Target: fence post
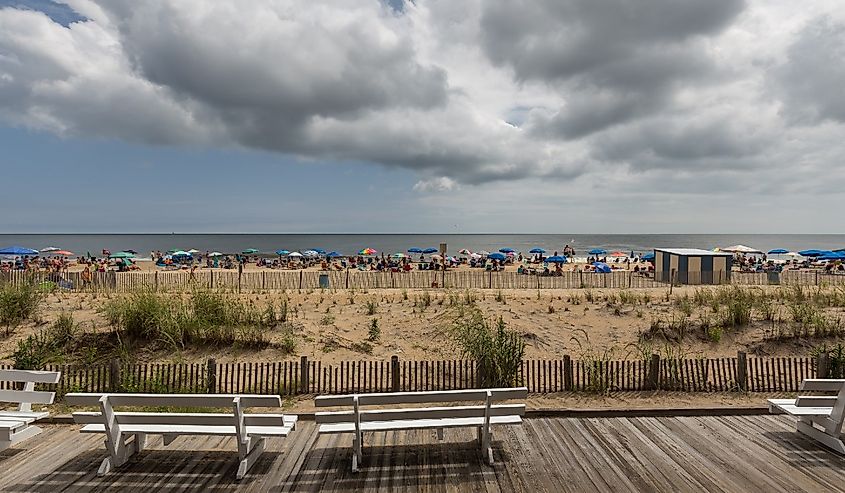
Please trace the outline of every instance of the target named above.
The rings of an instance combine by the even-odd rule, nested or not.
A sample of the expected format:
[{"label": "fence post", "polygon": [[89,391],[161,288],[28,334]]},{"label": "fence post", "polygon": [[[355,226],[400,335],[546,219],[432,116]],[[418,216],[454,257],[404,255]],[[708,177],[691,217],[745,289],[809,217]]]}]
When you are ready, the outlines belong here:
[{"label": "fence post", "polygon": [[120,371],[121,369],[120,362],[116,357],[110,361],[109,374],[109,388],[110,392],[119,392],[121,385],[121,378]]},{"label": "fence post", "polygon": [[648,390],[657,390],[659,387],[659,385],[660,356],[657,354],[652,354],[649,366],[648,381]]},{"label": "fence post", "polygon": [[669,293],[671,296],[675,282],[675,276],[676,272],[675,269],[671,269],[670,278],[670,288]]},{"label": "fence post", "polygon": [[397,354],[391,357],[391,374],[392,392],[400,392],[400,370],[399,363]]},{"label": "fence post", "polygon": [[823,379],[828,378],[829,374],[829,354],[826,352],[819,354],[817,358],[817,373],[816,378]]},{"label": "fence post", "polygon": [[747,392],[748,388],[747,381],[747,357],[746,353],[742,351],[737,351],[737,364],[736,373],[738,382],[737,383],[741,391]]},{"label": "fence post", "polygon": [[266,272],[264,271],[261,272],[262,276],[261,275],[262,283],[262,290],[263,292],[266,288],[265,289],[266,283],[265,276]]},{"label": "fence post", "polygon": [[350,276],[349,272],[349,268],[347,267],[346,271],[345,288],[348,289],[349,289],[349,276]]},{"label": "fence post", "polygon": [[488,289],[492,289],[492,270],[490,271],[488,271]]},{"label": "fence post", "polygon": [[303,289],[302,288],[303,280],[303,272],[301,268],[299,271],[299,290]]},{"label": "fence post", "polygon": [[154,271],[154,291],[157,292],[158,292],[159,287],[158,276],[158,270]]},{"label": "fence post", "polygon": [[570,355],[563,355],[563,367],[564,373],[563,377],[564,389],[566,391],[573,391],[573,385],[572,378],[573,370],[572,363]]},{"label": "fence post", "polygon": [[210,394],[216,393],[217,385],[217,371],[216,360],[213,358],[208,358],[206,365],[206,371],[207,375],[206,380],[207,392]]},{"label": "fence post", "polygon": [[307,356],[303,355],[300,362],[300,394],[307,394],[309,389],[309,371],[308,360]]},{"label": "fence post", "polygon": [[210,271],[209,289],[213,289],[214,287],[214,271],[213,267]]}]

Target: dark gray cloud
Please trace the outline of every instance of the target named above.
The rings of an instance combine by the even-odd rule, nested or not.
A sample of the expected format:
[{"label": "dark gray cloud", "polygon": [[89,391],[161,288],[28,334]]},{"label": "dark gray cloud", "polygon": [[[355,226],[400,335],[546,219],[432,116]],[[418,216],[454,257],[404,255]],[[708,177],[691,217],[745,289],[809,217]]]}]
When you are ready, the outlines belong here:
[{"label": "dark gray cloud", "polygon": [[536,131],[571,138],[579,138],[613,125],[653,113],[668,103],[677,84],[706,79],[714,68],[699,38],[718,33],[744,9],[745,0],[719,0],[704,2],[693,0],[650,0],[639,2],[620,0],[579,0],[519,1],[486,1],[482,21],[483,46],[486,54],[494,63],[511,67],[518,79],[543,81],[556,86],[568,102],[553,115],[536,122]]},{"label": "dark gray cloud", "polygon": [[793,43],[788,47],[786,62],[773,71],[773,82],[779,95],[785,103],[785,113],[792,121],[806,124],[829,120],[845,122],[845,51],[845,24],[837,22],[825,15],[814,19],[803,28]]}]

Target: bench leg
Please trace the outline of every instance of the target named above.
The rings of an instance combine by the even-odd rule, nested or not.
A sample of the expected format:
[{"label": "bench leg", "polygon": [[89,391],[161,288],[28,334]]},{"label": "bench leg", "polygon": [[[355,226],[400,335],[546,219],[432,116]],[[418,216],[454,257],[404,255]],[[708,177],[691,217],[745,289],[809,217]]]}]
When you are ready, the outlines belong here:
[{"label": "bench leg", "polygon": [[164,434],[163,437],[163,444],[166,446],[172,443],[179,435],[173,434]]},{"label": "bench leg", "polygon": [[845,455],[845,444],[837,437],[832,436],[816,428],[810,423],[803,421],[799,421],[797,424],[797,431],[817,441],[841,454]]},{"label": "bench leg", "polygon": [[255,444],[249,452],[245,456],[241,458],[236,478],[239,480],[242,479],[258,459],[265,449],[265,444],[266,442],[264,438],[256,439]]},{"label": "bench leg", "polygon": [[437,428],[437,437],[440,441],[444,440],[444,429],[442,428]]},{"label": "bench leg", "polygon": [[110,457],[105,457],[97,471],[97,477],[101,477],[111,472],[112,468],[112,462]]},{"label": "bench leg", "polygon": [[146,433],[136,433],[134,442],[137,452],[143,451],[146,447],[146,441],[147,437]]},{"label": "bench leg", "polygon": [[3,437],[4,439],[0,440],[0,450],[4,450],[13,445],[41,433],[42,429],[36,426],[31,425],[19,431],[10,433],[9,437]]},{"label": "bench leg", "polygon": [[362,435],[360,438],[358,437],[353,438],[352,466],[352,472],[358,472],[360,465],[362,461]]},{"label": "bench leg", "polygon": [[134,441],[126,444],[126,436],[121,434],[118,438],[117,446],[113,451],[108,440],[104,441],[110,456],[103,460],[98,471],[98,476],[103,476],[113,469],[121,466],[127,462],[130,458],[138,452],[138,442]]}]

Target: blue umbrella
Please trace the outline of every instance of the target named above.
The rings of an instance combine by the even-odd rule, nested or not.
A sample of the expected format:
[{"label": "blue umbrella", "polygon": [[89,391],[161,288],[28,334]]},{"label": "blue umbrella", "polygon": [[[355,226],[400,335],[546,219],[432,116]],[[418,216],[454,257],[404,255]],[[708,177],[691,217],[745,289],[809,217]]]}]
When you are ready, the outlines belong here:
[{"label": "blue umbrella", "polygon": [[653,252],[649,252],[642,256],[642,259],[648,261],[652,261],[655,259],[655,255]]},{"label": "blue umbrella", "polygon": [[826,251],[818,250],[814,249],[810,249],[808,250],[799,251],[798,254],[805,257],[818,257],[830,252]]},{"label": "blue umbrella", "polygon": [[281,250],[277,250],[275,253],[280,256],[288,255],[290,252],[290,251],[282,249]]},{"label": "blue umbrella", "polygon": [[501,248],[499,251],[499,252],[504,253],[511,253],[515,252],[515,250],[511,248]]},{"label": "blue umbrella", "polygon": [[494,260],[504,261],[507,258],[504,254],[496,252],[497,253],[492,253],[487,257]]},{"label": "blue umbrella", "polygon": [[327,253],[326,256],[326,257],[330,258],[334,258],[343,257],[343,255],[338,252],[334,251]]},{"label": "blue umbrella", "polygon": [[312,248],[311,250],[321,255],[326,255],[326,251],[324,249],[318,248]]},{"label": "blue umbrella", "polygon": [[0,255],[36,255],[39,253],[38,250],[26,248],[18,246],[12,246],[0,250]]},{"label": "blue umbrella", "polygon": [[845,248],[840,248],[842,249],[836,249],[832,251],[834,252],[845,252]]},{"label": "blue umbrella", "polygon": [[603,249],[599,249],[597,248],[589,251],[588,250],[588,254],[593,255],[602,255],[607,254],[607,251]]},{"label": "blue umbrella", "polygon": [[592,264],[595,268],[595,271],[601,273],[610,273],[612,270],[610,266],[605,263],[601,262],[595,262]]},{"label": "blue umbrella", "polygon": [[829,252],[828,254],[822,255],[817,258],[820,260],[845,260],[845,252]]},{"label": "blue umbrella", "polygon": [[560,256],[552,256],[545,259],[545,262],[552,263],[567,263],[568,261],[566,257]]},{"label": "blue umbrella", "polygon": [[422,253],[426,254],[430,254],[437,253],[439,250],[436,248],[431,248],[431,247],[423,250]]},{"label": "blue umbrella", "polygon": [[785,249],[779,248],[777,249],[775,249],[768,251],[768,254],[784,254],[789,253],[789,251]]},{"label": "blue umbrella", "polygon": [[542,254],[547,252],[544,249],[537,247],[530,250],[529,253],[534,254]]},{"label": "blue umbrella", "polygon": [[407,250],[408,253],[423,253],[423,249],[416,247],[412,247]]}]

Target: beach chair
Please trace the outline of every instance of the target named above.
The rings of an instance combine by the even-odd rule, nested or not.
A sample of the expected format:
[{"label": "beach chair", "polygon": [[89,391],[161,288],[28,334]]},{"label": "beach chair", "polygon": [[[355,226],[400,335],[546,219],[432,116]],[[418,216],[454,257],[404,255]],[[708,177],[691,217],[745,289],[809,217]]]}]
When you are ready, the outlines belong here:
[{"label": "beach chair", "polygon": [[23,390],[0,390],[0,402],[18,404],[17,410],[8,410],[0,411],[0,450],[4,450],[17,443],[40,433],[42,429],[31,424],[50,415],[48,412],[32,412],[32,404],[53,404],[55,392],[34,391],[35,383],[43,383],[54,384],[58,382],[62,373],[43,371],[6,369],[0,371],[0,381],[13,382],[17,384],[23,383]]},{"label": "beach chair", "polygon": [[786,413],[797,418],[797,431],[840,453],[845,455],[845,445],[842,440],[842,428],[845,417],[845,380],[839,379],[805,379],[801,385],[801,392],[827,393],[832,395],[800,395],[795,399],[768,399],[769,412],[776,414]]},{"label": "beach chair", "polygon": [[[264,451],[266,439],[272,437],[285,437],[295,429],[297,417],[293,415],[273,414],[245,414],[244,408],[278,408],[282,405],[280,396],[260,395],[213,394],[117,394],[71,393],[64,398],[69,405],[100,407],[98,412],[74,412],[73,417],[75,422],[84,425],[80,431],[84,433],[103,433],[108,454],[98,469],[98,475],[102,476],[126,463],[130,457],[144,450],[147,435],[162,435],[165,447],[179,436],[231,436],[237,439],[239,463],[236,477],[241,480]],[[192,408],[228,408],[230,412],[187,413],[155,412],[115,412],[116,407],[156,408],[163,407]]]},{"label": "beach chair", "polygon": [[[477,428],[477,436],[481,451],[488,464],[493,465],[492,442],[492,425],[520,425],[525,412],[525,404],[494,404],[501,401],[527,398],[527,387],[513,388],[360,394],[332,396],[319,396],[315,398],[315,407],[347,407],[346,411],[316,412],[315,419],[319,434],[353,433],[352,471],[357,472],[362,461],[363,437],[364,432],[382,432],[403,430],[436,429],[438,439],[443,440],[445,428],[468,427]],[[429,404],[452,403],[462,401],[482,401],[482,405],[440,406],[427,406],[391,408],[385,406],[401,404]],[[378,409],[361,410],[366,406],[383,406]]]}]

